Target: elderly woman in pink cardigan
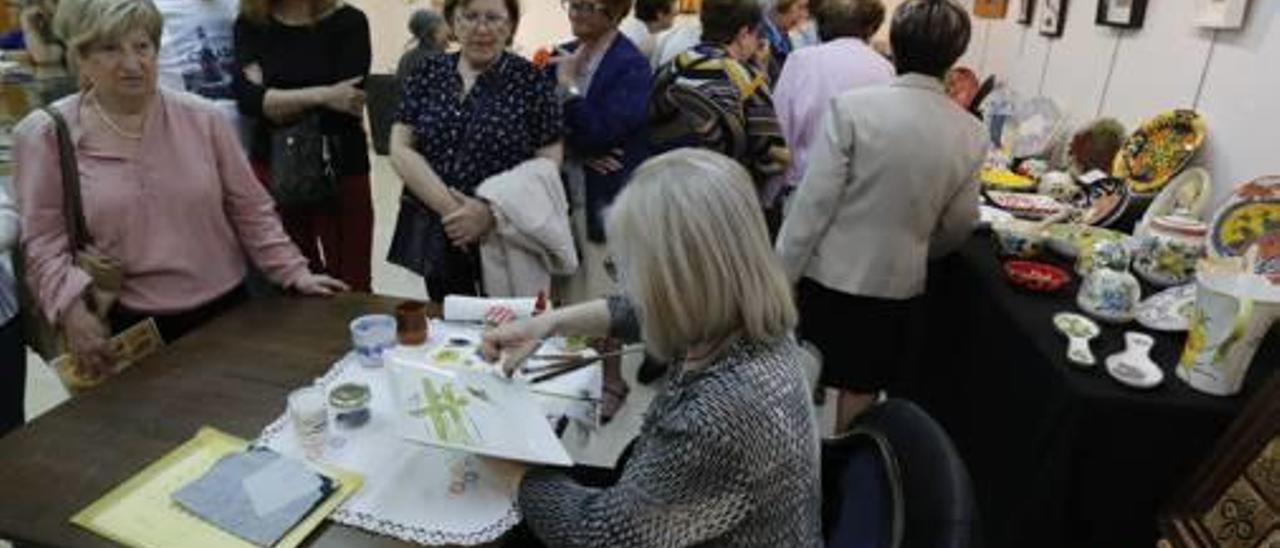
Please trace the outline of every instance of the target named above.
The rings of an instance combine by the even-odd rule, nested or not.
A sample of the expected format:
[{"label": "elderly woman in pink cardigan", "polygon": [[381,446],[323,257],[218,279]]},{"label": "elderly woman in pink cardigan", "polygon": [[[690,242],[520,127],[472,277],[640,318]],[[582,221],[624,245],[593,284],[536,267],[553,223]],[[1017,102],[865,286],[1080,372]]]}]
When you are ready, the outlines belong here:
[{"label": "elderly woman in pink cardigan", "polygon": [[15,181],[19,200],[27,279],[43,315],[63,328],[83,375],[91,378],[110,371],[115,362],[107,343],[108,335],[151,316],[167,341],[177,338],[245,298],[246,254],[272,281],[303,294],[325,295],[346,289],[340,281],[310,272],[306,261],[284,232],[269,196],[254,177],[234,129],[211,103],[191,95],[156,87],[156,52],[161,32],[161,16],[150,0],[84,0],[86,16],[55,16],[54,27],[68,45],[68,55],[78,68],[85,90],[52,105],[66,119],[75,148],[85,220],[96,251],[122,266],[123,280],[118,299],[105,318],[91,311],[86,299],[91,275],[75,264],[66,227],[56,124],[46,112],[34,112],[14,129]]}]

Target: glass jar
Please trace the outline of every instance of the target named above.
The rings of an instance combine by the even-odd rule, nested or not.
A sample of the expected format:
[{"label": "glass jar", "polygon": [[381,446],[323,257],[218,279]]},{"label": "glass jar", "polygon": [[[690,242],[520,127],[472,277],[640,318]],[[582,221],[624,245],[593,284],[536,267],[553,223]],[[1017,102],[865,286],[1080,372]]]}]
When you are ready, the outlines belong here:
[{"label": "glass jar", "polygon": [[371,398],[371,392],[367,385],[359,383],[343,383],[329,392],[329,404],[334,413],[334,420],[339,426],[349,429],[359,428],[368,422],[371,416],[369,405]]}]

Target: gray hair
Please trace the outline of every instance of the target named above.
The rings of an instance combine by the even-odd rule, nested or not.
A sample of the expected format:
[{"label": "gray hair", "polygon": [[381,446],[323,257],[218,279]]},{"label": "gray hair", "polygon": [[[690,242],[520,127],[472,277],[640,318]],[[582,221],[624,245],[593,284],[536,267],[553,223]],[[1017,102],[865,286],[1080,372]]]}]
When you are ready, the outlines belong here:
[{"label": "gray hair", "polygon": [[66,45],[68,63],[74,70],[78,59],[87,53],[87,48],[99,43],[118,41],[131,32],[142,29],[155,47],[159,48],[163,27],[163,17],[151,0],[61,0],[52,22],[53,33]]},{"label": "gray hair", "polygon": [[789,284],[770,242],[763,214],[750,176],[741,165],[724,155],[702,149],[681,149],[658,156],[641,165],[615,202],[608,223],[609,245],[618,266],[621,284],[639,310],[642,332],[648,350],[659,358],[669,358],[699,343],[716,341],[738,333],[751,340],[774,340],[788,335],[798,319]]}]

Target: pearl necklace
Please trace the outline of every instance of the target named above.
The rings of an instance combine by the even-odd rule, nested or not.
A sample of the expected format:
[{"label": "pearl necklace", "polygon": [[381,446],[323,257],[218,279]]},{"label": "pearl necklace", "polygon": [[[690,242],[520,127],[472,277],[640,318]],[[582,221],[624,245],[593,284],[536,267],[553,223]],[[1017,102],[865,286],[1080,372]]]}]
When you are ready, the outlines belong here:
[{"label": "pearl necklace", "polygon": [[91,105],[99,116],[113,132],[122,137],[133,140],[141,140],[143,136],[142,131],[137,133],[126,131],[121,127],[106,113],[96,95],[93,95]]}]

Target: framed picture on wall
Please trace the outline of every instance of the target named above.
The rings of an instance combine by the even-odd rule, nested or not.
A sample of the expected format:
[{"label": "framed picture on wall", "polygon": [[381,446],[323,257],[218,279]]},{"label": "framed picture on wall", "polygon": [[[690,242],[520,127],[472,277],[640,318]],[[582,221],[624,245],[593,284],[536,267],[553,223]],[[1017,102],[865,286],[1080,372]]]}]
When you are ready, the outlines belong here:
[{"label": "framed picture on wall", "polygon": [[1052,37],[1058,37],[1062,35],[1065,27],[1066,8],[1067,0],[1039,0],[1038,12],[1039,24],[1038,28],[1041,35]]},{"label": "framed picture on wall", "polygon": [[1035,5],[1038,0],[1018,0],[1018,4],[1017,23],[1024,25],[1029,25],[1033,22],[1033,18]]},{"label": "framed picture on wall", "polygon": [[1148,0],[1099,0],[1096,19],[1096,23],[1100,25],[1122,28],[1140,28],[1143,23]]},{"label": "framed picture on wall", "polygon": [[1197,4],[1196,13],[1196,25],[1204,28],[1223,29],[1239,29],[1243,26],[1249,0],[1195,0]]},{"label": "framed picture on wall", "polygon": [[678,0],[677,5],[677,12],[684,14],[696,14],[700,12],[701,0]]},{"label": "framed picture on wall", "polygon": [[973,11],[976,16],[981,18],[996,19],[1002,19],[1006,16],[1008,4],[1008,0],[975,0]]}]

